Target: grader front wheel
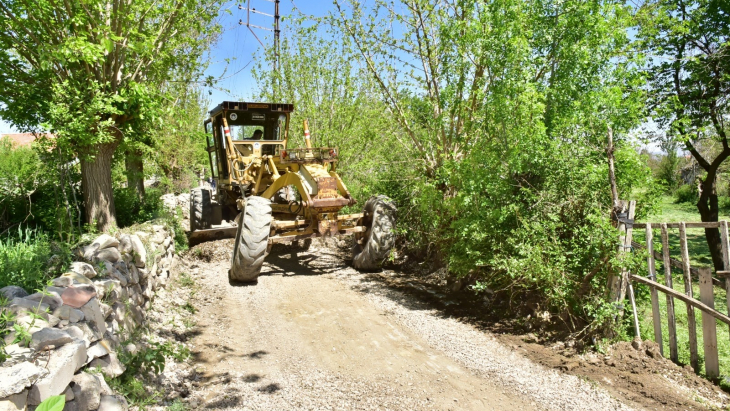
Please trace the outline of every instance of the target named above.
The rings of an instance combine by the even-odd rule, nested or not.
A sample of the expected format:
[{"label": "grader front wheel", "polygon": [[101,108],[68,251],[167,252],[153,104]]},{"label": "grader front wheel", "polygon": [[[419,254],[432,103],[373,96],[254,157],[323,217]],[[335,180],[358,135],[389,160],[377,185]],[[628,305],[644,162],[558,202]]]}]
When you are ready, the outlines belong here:
[{"label": "grader front wheel", "polygon": [[254,196],[246,200],[244,208],[236,219],[238,225],[229,277],[230,282],[256,282],[260,273],[264,260],[267,254],[267,247],[272,217],[271,201],[263,198]]},{"label": "grader front wheel", "polygon": [[368,271],[379,269],[382,263],[388,256],[395,242],[395,233],[394,233],[396,213],[396,208],[391,199],[385,196],[374,196],[367,201],[364,208],[365,217],[364,222],[367,229],[363,234],[355,238],[355,244],[353,250],[353,267],[359,270]]}]

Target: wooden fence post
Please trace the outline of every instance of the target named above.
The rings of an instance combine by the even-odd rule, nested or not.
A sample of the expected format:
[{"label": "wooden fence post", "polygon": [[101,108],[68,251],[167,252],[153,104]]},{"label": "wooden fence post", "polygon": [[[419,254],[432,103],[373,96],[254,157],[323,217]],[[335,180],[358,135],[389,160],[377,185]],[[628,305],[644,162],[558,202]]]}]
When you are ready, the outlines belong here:
[{"label": "wooden fence post", "polygon": [[[721,237],[724,268],[725,272],[730,271],[730,247],[728,235],[728,224],[726,220],[720,221],[720,229]],[[730,277],[726,277],[725,279],[726,301],[729,315],[730,313]]]},{"label": "wooden fence post", "polygon": [[[659,305],[657,288],[652,286],[650,290],[655,341],[658,344],[660,353],[664,356],[661,322],[661,315]],[[648,251],[647,261],[649,277],[652,281],[657,281],[655,263],[653,251],[653,233],[651,224],[647,223],[645,230],[646,234],[646,243]]]},{"label": "wooden fence post", "polygon": [[[633,221],[635,214],[635,210],[636,200],[629,201],[619,200],[621,214],[626,214],[626,217],[618,220],[617,228],[619,232],[619,254],[628,253],[631,247],[633,224],[627,224],[626,220]],[[609,276],[609,287],[610,293],[609,297],[610,301],[620,305],[624,300],[626,295],[628,284],[628,270],[624,267],[622,267],[620,276],[613,274]],[[619,317],[623,315],[623,309],[620,309]]]},{"label": "wooden fence post", "polygon": [[[667,303],[667,315],[670,352],[670,359],[675,362],[678,362],[678,353],[676,333],[676,324],[674,306],[674,298],[668,294],[666,295]],[[665,273],[665,283],[669,288],[673,288],[672,283],[672,276],[669,251],[667,225],[666,223],[661,223],[662,250],[663,262]]]},{"label": "wooden fence post", "polygon": [[[693,298],[693,292],[688,249],[686,231],[686,227],[684,222],[680,222],[679,228],[681,252],[684,284],[685,286],[685,293],[688,297]],[[687,324],[689,333],[690,363],[695,372],[698,373],[700,369],[697,345],[696,326],[696,321],[694,308],[691,304],[686,304],[687,312]]]},{"label": "wooden fence post", "polygon": [[[708,379],[713,380],[719,378],[719,363],[717,343],[716,325],[716,321],[714,317],[703,312],[702,315],[702,324],[704,348],[705,366],[706,375]],[[700,268],[700,296],[701,302],[714,309],[714,296],[711,270],[708,268]]]}]

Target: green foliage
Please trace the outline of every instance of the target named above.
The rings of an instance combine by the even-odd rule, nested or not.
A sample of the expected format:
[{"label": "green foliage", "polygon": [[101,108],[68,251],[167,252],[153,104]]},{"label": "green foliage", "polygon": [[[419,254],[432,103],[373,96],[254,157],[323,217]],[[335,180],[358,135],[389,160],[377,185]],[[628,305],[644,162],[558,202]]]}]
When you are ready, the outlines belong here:
[{"label": "green foliage", "polygon": [[656,206],[659,193],[647,165],[626,137],[640,121],[645,99],[640,90],[643,83],[634,56],[624,53],[630,42],[626,32],[633,25],[632,10],[619,1],[569,1],[550,3],[505,0],[488,3],[475,1],[411,2],[392,7],[384,2],[335,1],[339,13],[329,20],[351,43],[387,108],[390,132],[379,133],[373,140],[394,142],[400,162],[386,154],[380,166],[356,171],[369,176],[362,194],[376,190],[393,198],[399,206],[399,226],[408,246],[442,257],[453,275],[478,277],[481,285],[504,293],[514,299],[537,298],[543,308],[564,315],[573,330],[596,330],[614,311],[604,303],[606,276],[622,262],[615,261],[616,233],[607,220],[611,208],[605,150],[607,130],[612,129],[616,140],[616,176],[620,199],[642,197],[644,206],[638,212],[645,216]]},{"label": "green foliage", "polygon": [[679,204],[684,203],[689,203],[694,204],[698,203],[699,195],[697,191],[697,187],[692,185],[682,185],[674,192],[675,202]]},{"label": "green foliage", "polygon": [[119,227],[127,227],[136,224],[141,223],[165,216],[167,213],[161,200],[162,191],[158,189],[148,189],[144,198],[140,199],[132,189],[126,188],[118,188],[114,189],[114,194],[117,211],[117,220]]},{"label": "green foliage", "polygon": [[65,404],[65,395],[61,395],[51,396],[46,399],[40,403],[36,409],[36,411],[63,411]]},{"label": "green foliage", "polygon": [[150,393],[145,387],[144,380],[139,377],[148,371],[158,375],[164,371],[166,358],[171,358],[179,362],[187,360],[190,356],[190,350],[181,344],[176,345],[168,341],[164,343],[150,342],[147,347],[135,353],[121,352],[119,358],[126,368],[125,372],[120,376],[110,380],[110,386],[123,395],[132,405],[143,406],[155,403],[159,398],[159,393],[154,392]]},{"label": "green foliage", "polygon": [[41,288],[50,277],[46,271],[47,264],[52,254],[51,245],[47,236],[41,232],[27,228],[20,228],[0,239],[0,288],[10,285],[18,285],[27,290],[33,290]]}]

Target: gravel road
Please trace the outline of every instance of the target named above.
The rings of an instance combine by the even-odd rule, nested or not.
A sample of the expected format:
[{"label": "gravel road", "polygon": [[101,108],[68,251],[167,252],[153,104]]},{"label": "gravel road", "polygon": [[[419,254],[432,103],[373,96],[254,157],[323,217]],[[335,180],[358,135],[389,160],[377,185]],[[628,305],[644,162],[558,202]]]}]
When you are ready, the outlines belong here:
[{"label": "gravel road", "polygon": [[[194,354],[193,365],[198,380],[186,393],[186,403],[192,408],[261,410],[350,410],[371,409],[410,410],[430,409],[451,410],[620,410],[631,409],[588,382],[533,363],[514,350],[501,344],[491,335],[454,319],[444,317],[409,296],[385,287],[378,277],[391,275],[389,271],[364,275],[347,266],[334,247],[315,246],[305,252],[274,251],[268,258],[258,284],[254,286],[232,286],[227,282],[228,257],[233,241],[224,240],[203,245],[203,250],[188,254],[181,268],[190,272],[197,286],[190,302],[197,308],[195,334],[187,342]],[[204,253],[210,261],[199,260]]]}]

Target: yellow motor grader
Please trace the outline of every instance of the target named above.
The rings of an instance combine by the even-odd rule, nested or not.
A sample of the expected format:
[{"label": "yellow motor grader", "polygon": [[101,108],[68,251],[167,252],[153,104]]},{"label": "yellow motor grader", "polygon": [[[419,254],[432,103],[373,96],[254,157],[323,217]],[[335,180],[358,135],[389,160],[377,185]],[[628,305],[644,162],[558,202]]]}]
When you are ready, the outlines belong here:
[{"label": "yellow motor grader", "polygon": [[376,270],[388,255],[394,243],[395,207],[390,199],[384,196],[374,196],[367,201],[361,214],[339,214],[342,208],[356,203],[336,171],[338,156],[337,147],[313,148],[305,120],[305,148],[288,148],[290,116],[294,109],[292,104],[240,102],[225,101],[210,112],[210,118],[204,122],[213,181],[212,188],[196,188],[191,191],[189,241],[191,245],[210,240],[236,237],[229,278],[233,282],[256,282],[265,258],[274,244],[297,242],[308,245],[312,238],[348,235],[354,235],[353,266],[361,270]]}]

